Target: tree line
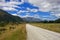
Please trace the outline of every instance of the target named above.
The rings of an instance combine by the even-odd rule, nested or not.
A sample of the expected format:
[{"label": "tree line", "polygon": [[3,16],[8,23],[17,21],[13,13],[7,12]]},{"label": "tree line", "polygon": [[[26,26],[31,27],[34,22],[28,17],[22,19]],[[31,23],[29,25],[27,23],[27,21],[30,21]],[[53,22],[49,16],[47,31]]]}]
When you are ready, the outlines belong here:
[{"label": "tree line", "polygon": [[42,21],[44,20],[40,21],[33,21],[29,22],[31,21],[27,22],[26,20],[26,23],[60,23],[60,18],[59,18],[55,20],[46,20]]},{"label": "tree line", "polygon": [[60,18],[59,18],[55,20],[50,20],[48,21],[49,20],[39,21],[42,23],[60,23]]}]

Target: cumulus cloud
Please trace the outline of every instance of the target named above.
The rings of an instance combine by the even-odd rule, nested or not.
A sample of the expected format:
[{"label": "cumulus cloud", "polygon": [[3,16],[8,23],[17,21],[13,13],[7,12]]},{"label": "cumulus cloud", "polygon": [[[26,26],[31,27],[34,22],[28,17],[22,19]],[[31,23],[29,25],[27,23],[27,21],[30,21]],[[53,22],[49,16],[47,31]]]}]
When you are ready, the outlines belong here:
[{"label": "cumulus cloud", "polygon": [[[17,13],[17,15],[21,15],[20,14],[25,12],[26,14],[26,18],[29,14],[29,12],[37,12],[38,10],[39,9],[35,9],[25,8],[28,10],[20,10],[19,12],[17,9],[14,8],[20,8],[20,6],[15,6],[19,4],[20,5],[22,3],[16,2],[8,2],[4,3],[6,2],[1,2],[0,4],[0,8],[7,11],[7,10],[10,11],[18,11]],[[11,14],[14,15],[16,16],[16,14]]]},{"label": "cumulus cloud", "polygon": [[38,12],[38,9],[32,9],[28,8],[26,9],[30,12]]},{"label": "cumulus cloud", "polygon": [[13,11],[19,11],[15,9],[16,8],[8,7],[4,7],[1,9],[8,11],[6,10]]},{"label": "cumulus cloud", "polygon": [[19,8],[21,8],[15,5],[20,4],[22,4],[22,2],[16,2],[10,1],[12,2],[0,2],[0,9],[12,11],[19,11],[15,9],[16,7]]},{"label": "cumulus cloud", "polygon": [[19,16],[16,14],[11,14],[14,16]]},{"label": "cumulus cloud", "polygon": [[[56,16],[56,17],[60,17],[60,0],[29,0],[30,3],[34,4],[34,5],[39,7],[39,9],[33,9],[27,8],[27,10],[25,11],[26,10],[21,10],[17,13],[25,12],[36,12],[40,11],[47,12],[52,12],[49,14]],[[19,2],[12,2],[14,1],[3,3],[5,2],[2,3],[1,1],[0,6],[0,10],[2,7],[2,9],[6,10],[10,10],[19,11],[14,8],[16,7],[21,8],[15,5],[20,4],[22,4],[23,2],[23,0],[22,1],[21,3]]]},{"label": "cumulus cloud", "polygon": [[54,15],[60,17],[58,16],[60,13],[60,0],[29,0],[29,2],[39,7],[39,10],[45,12],[51,12],[53,14],[54,12]]},{"label": "cumulus cloud", "polygon": [[30,12],[26,10],[21,10],[17,13],[19,13]]},{"label": "cumulus cloud", "polygon": [[28,10],[21,10],[16,13],[19,14],[24,13],[29,14],[29,12],[35,12],[35,13],[39,11],[38,9],[34,9],[26,8]]},{"label": "cumulus cloud", "polygon": [[49,11],[51,8],[51,4],[49,3],[45,0],[29,0],[29,2],[39,7],[40,9],[38,10],[42,11],[46,12],[44,11]]}]

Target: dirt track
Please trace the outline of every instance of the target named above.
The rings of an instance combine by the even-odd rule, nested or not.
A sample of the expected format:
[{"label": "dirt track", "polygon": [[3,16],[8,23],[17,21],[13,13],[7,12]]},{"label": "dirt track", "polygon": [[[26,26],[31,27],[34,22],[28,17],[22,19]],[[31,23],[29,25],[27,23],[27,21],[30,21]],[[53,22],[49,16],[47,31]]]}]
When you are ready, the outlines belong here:
[{"label": "dirt track", "polygon": [[27,36],[27,40],[60,40],[60,33],[57,33],[47,30],[34,26],[30,25],[31,24],[26,24]]}]

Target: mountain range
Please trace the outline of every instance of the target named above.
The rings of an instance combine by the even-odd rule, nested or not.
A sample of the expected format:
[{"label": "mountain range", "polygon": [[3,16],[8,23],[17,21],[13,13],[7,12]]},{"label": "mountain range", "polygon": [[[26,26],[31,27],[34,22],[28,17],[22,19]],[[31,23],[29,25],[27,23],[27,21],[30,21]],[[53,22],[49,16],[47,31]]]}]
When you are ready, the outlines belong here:
[{"label": "mountain range", "polygon": [[41,21],[41,19],[32,17],[23,17],[22,19],[27,22],[37,22]]},{"label": "mountain range", "polygon": [[23,22],[22,18],[18,17],[19,16],[14,16],[5,11],[4,11],[0,9],[0,25],[3,25],[1,24],[5,25],[10,23],[13,24],[18,24]]}]

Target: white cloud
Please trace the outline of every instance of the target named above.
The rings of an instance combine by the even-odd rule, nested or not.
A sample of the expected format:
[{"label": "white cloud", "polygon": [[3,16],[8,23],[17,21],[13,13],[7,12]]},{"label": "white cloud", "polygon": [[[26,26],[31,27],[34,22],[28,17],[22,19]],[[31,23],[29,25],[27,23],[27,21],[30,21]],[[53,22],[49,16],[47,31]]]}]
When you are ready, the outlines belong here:
[{"label": "white cloud", "polygon": [[18,12],[16,13],[19,14],[24,13],[25,11],[26,14],[30,12],[38,12],[38,9],[33,9],[27,8],[27,10],[21,10]]},{"label": "white cloud", "polygon": [[37,12],[39,10],[37,9],[32,9],[29,11],[33,12]]},{"label": "white cloud", "polygon": [[13,11],[11,10],[15,11],[19,11],[15,9],[15,7],[19,8],[21,8],[15,5],[19,4],[23,4],[20,2],[1,2],[0,5],[0,9],[7,10]]},{"label": "white cloud", "polygon": [[54,14],[50,14],[55,16],[59,18],[60,18],[60,13],[56,14],[52,13]]},{"label": "white cloud", "polygon": [[38,12],[38,9],[32,9],[28,8],[26,9],[30,12]]},{"label": "white cloud", "polygon": [[21,10],[17,13],[19,13],[30,12],[26,10]]},{"label": "white cloud", "polygon": [[44,11],[49,11],[51,8],[51,4],[49,3],[45,0],[29,0],[29,2],[39,7],[40,9],[38,10],[42,11],[46,12]]},{"label": "white cloud", "polygon": [[47,2],[43,2],[42,4],[41,2],[40,9],[38,10],[45,12],[47,12],[51,10],[52,9],[51,4]]},{"label": "white cloud", "polygon": [[16,14],[11,14],[14,16],[19,16]]},{"label": "white cloud", "polygon": [[9,4],[15,5],[24,3],[22,2],[6,2]]},{"label": "white cloud", "polygon": [[8,7],[4,7],[1,9],[8,11],[6,10],[13,11],[19,11],[15,9],[16,8]]},{"label": "white cloud", "polygon": [[[59,14],[60,16],[60,0],[29,0],[30,3],[34,4],[34,5],[39,7],[39,11],[38,9],[33,9],[27,8],[27,10],[26,11],[22,10],[24,11],[20,11],[17,13],[26,12],[37,12],[37,11],[50,12],[51,10],[51,15],[53,15],[53,13],[56,17],[60,17]],[[24,3],[22,2],[15,2],[11,1],[13,2],[5,2],[7,3],[1,2],[0,5],[0,9],[3,8],[5,10],[10,10],[19,11],[14,8],[15,7],[21,8],[15,5],[20,4]]]},{"label": "white cloud", "polygon": [[0,6],[5,7],[15,7],[20,8],[17,6],[12,4],[6,3],[2,3],[4,4],[0,4]]},{"label": "white cloud", "polygon": [[60,0],[29,0],[29,2],[39,7],[39,10],[45,12],[50,12],[50,11],[54,13],[55,17],[57,15],[59,17],[58,15],[60,14]]}]

